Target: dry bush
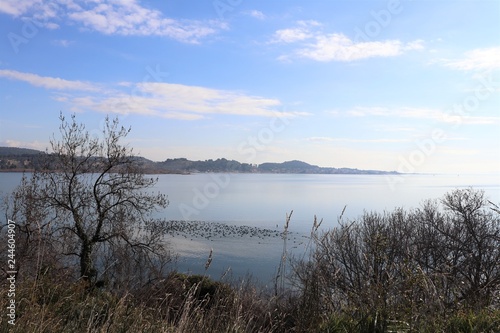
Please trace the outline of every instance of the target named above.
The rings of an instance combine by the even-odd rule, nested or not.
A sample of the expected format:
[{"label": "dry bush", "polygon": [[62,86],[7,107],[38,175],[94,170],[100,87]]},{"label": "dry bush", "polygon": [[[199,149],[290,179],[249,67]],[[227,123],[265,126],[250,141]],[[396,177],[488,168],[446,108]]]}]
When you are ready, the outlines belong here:
[{"label": "dry bush", "polygon": [[427,201],[420,208],[405,212],[401,208],[389,213],[365,212],[361,217],[352,221],[340,222],[339,226],[314,237],[314,250],[309,259],[296,262],[294,279],[300,291],[299,312],[304,314],[300,324],[307,328],[318,330],[325,322],[334,324],[340,317],[342,325],[349,325],[343,318],[354,319],[360,332],[382,332],[405,329],[414,330],[433,322],[437,328],[446,326],[461,310],[473,314],[489,309],[498,312],[498,304],[495,297],[500,289],[500,215],[494,206],[492,210],[482,191],[466,189],[454,191],[445,195],[441,202]]}]

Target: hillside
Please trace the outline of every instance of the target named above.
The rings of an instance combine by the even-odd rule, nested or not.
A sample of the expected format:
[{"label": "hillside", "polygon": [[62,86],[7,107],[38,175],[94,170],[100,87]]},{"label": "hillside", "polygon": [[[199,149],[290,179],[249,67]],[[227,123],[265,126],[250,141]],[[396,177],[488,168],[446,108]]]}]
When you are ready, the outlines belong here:
[{"label": "hillside", "polygon": [[6,147],[0,147],[0,157],[5,156],[24,156],[35,155],[44,153],[44,152],[37,150],[24,148]]},{"label": "hillside", "polygon": [[42,156],[46,156],[45,152],[40,151],[32,149],[21,148],[7,147],[0,147],[0,171],[16,171],[31,170],[37,168],[41,164]]},{"label": "hillside", "polygon": [[[203,161],[192,161],[185,158],[179,158],[169,159],[159,162],[152,161],[143,157],[136,157],[138,163],[145,173],[157,174],[166,173],[179,173],[183,174],[190,173],[223,172],[246,173],[273,173],[296,174],[393,174],[397,172],[393,171],[363,170],[348,168],[320,167],[316,165],[312,165],[305,162],[296,160],[279,163],[264,163],[257,165],[219,158],[215,160],[211,159]],[[0,147],[0,172],[13,171],[27,171],[42,167],[42,159],[50,159],[50,156],[43,152],[31,149],[4,147]]]}]

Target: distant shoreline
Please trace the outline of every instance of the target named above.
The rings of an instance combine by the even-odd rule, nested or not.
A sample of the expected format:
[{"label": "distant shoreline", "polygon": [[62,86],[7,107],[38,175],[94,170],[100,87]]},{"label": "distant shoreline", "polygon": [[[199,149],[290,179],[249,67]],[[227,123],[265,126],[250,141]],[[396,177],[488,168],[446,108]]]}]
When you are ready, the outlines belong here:
[{"label": "distant shoreline", "polygon": [[[150,174],[182,174],[205,173],[231,173],[254,174],[364,174],[387,175],[396,175],[401,173],[396,171],[368,170],[343,167],[339,168],[333,167],[322,167],[297,160],[286,161],[281,163],[269,162],[258,164],[244,163],[234,160],[230,160],[223,158],[193,161],[186,158],[169,158],[163,161],[153,161],[143,157],[133,156],[129,156],[143,173]],[[27,149],[4,147],[0,147],[0,172],[34,172],[32,171],[43,169],[47,162],[53,160],[57,157],[40,151]],[[94,157],[93,160],[96,161],[105,157]]]},{"label": "distant shoreline", "polygon": [[[268,175],[272,174],[293,175],[372,175],[376,176],[391,175],[412,175],[418,173],[408,173],[388,172],[382,171],[370,173],[371,172],[347,173],[326,173],[304,172],[246,172],[224,171],[191,172],[164,171],[148,172],[147,171],[142,174],[151,175],[163,175],[167,174],[178,175],[185,175],[212,174],[257,174]],[[35,171],[34,169],[0,169],[0,173],[31,173]],[[49,172],[58,172],[53,170],[52,170]]]}]

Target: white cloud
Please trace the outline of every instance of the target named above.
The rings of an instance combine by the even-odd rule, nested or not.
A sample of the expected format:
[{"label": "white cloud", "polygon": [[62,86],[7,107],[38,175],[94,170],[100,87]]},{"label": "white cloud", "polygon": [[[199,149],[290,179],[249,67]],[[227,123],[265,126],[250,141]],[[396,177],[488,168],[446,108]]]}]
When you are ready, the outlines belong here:
[{"label": "white cloud", "polygon": [[166,18],[159,11],[143,8],[134,1],[127,2],[118,2],[111,4],[101,4],[87,10],[70,13],[67,15],[73,21],[78,22],[90,29],[106,34],[133,35],[152,35],[163,36],[186,42],[198,42],[200,38],[216,33],[223,26],[217,22],[182,21]]},{"label": "white cloud", "polygon": [[322,25],[315,21],[298,21],[296,27],[278,30],[274,34],[270,43],[297,44],[291,54],[282,55],[277,59],[284,60],[288,60],[292,57],[306,58],[321,62],[336,61],[342,61],[346,62],[375,57],[392,57],[400,55],[408,51],[424,49],[424,44],[422,40],[417,40],[406,43],[396,40],[373,41],[363,42],[356,42],[345,35],[341,33],[325,33],[316,28]]},{"label": "white cloud", "polygon": [[282,106],[282,102],[277,99],[254,96],[241,92],[170,83],[155,83],[151,82],[133,83],[120,82],[110,86],[100,84],[78,81],[74,81],[9,70],[0,70],[0,77],[26,82],[34,86],[45,88],[54,92],[53,100],[67,104],[73,112],[79,112],[87,110],[106,113],[129,114],[135,114],[187,120],[195,120],[218,114],[242,116],[278,117],[293,117],[310,115],[306,112],[290,111],[278,111]]},{"label": "white cloud", "polygon": [[37,26],[40,27],[44,27],[51,30],[59,28],[59,24],[54,22],[60,14],[60,6],[55,2],[40,0],[25,0],[21,1],[13,0],[0,0],[0,13],[4,13],[16,17],[20,17],[25,20],[27,19]]},{"label": "white cloud", "polygon": [[264,20],[266,17],[261,11],[255,10],[251,10],[248,14],[252,17],[260,20]]},{"label": "white cloud", "polygon": [[141,91],[149,95],[156,100],[165,101],[167,109],[176,110],[183,110],[200,114],[208,114],[212,113],[266,116],[271,116],[275,108],[281,105],[279,100],[250,96],[240,93],[195,86],[165,83],[142,83],[137,85]]},{"label": "white cloud", "polygon": [[24,15],[31,16],[46,27],[52,29],[59,27],[54,21],[66,20],[71,24],[77,23],[86,29],[99,32],[108,35],[162,36],[188,43],[199,43],[200,39],[216,33],[222,29],[228,28],[225,24],[214,20],[210,21],[180,20],[165,17],[160,11],[143,7],[135,0],[121,1],[93,1],[71,0],[53,2],[32,0],[26,1],[18,1],[10,0],[0,2],[0,11],[16,17]]},{"label": "white cloud", "polygon": [[44,76],[40,76],[35,74],[15,71],[16,70],[0,70],[0,77],[4,77],[9,79],[23,81],[35,86],[42,87],[47,89],[58,90],[68,90],[91,91],[98,91],[99,87],[90,83],[79,81],[72,81],[59,78],[50,77]]},{"label": "white cloud", "polygon": [[492,47],[490,48],[486,48],[476,49],[465,53],[465,57],[461,59],[451,60],[442,60],[445,66],[453,69],[466,71],[477,70],[493,70],[500,69],[500,47]]},{"label": "white cloud", "polygon": [[25,0],[21,1],[17,0],[2,0],[0,3],[0,12],[1,12],[17,17],[25,13],[30,9],[41,4],[44,0]]},{"label": "white cloud", "polygon": [[252,116],[273,117],[278,115],[282,117],[293,117],[306,115],[306,113],[296,112],[279,112],[278,108],[282,105],[279,100],[247,95],[243,93],[202,87],[168,83],[139,83],[134,86],[141,94],[137,96],[132,96],[121,93],[90,99],[79,100],[75,99],[71,101],[76,107],[86,108],[107,113],[130,113],[187,120],[194,120],[201,119],[214,114],[222,114],[244,116]]},{"label": "white cloud", "polygon": [[398,40],[391,40],[367,42],[362,42],[356,43],[344,35],[339,33],[317,36],[314,42],[309,44],[304,47],[297,50],[296,53],[298,56],[324,62],[331,61],[345,61],[345,62],[375,57],[391,57],[400,55],[409,50],[417,50],[422,48],[422,43],[419,41],[415,41],[405,44]]},{"label": "white cloud", "polygon": [[270,42],[271,43],[292,43],[305,40],[314,37],[315,33],[313,32],[311,28],[321,25],[315,21],[297,21],[297,27],[277,30],[274,34]]},{"label": "white cloud", "polygon": [[424,42],[422,39],[419,39],[414,41],[406,43],[403,48],[406,51],[417,50],[421,50],[425,49]]},{"label": "white cloud", "polygon": [[275,32],[273,40],[270,42],[275,43],[291,43],[304,40],[312,37],[313,36],[310,32],[305,29],[301,28],[292,28],[288,29],[285,29],[279,30]]}]

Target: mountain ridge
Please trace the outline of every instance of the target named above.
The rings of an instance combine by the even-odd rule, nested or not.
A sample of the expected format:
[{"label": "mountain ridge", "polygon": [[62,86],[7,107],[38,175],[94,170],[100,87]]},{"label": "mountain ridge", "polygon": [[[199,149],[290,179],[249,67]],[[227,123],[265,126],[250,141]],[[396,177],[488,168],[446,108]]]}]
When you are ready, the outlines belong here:
[{"label": "mountain ridge", "polygon": [[[239,173],[270,173],[293,174],[397,174],[397,171],[365,170],[354,168],[345,168],[321,167],[297,160],[286,161],[281,163],[269,162],[258,164],[242,163],[235,160],[230,160],[223,158],[193,161],[186,158],[169,158],[163,161],[156,162],[140,156],[135,156],[138,164],[145,173],[156,174],[163,174],[174,173],[179,174],[228,172]],[[42,163],[42,158],[50,158],[50,154],[38,150],[12,147],[0,147],[0,172],[17,171],[32,171],[40,167]]]}]

